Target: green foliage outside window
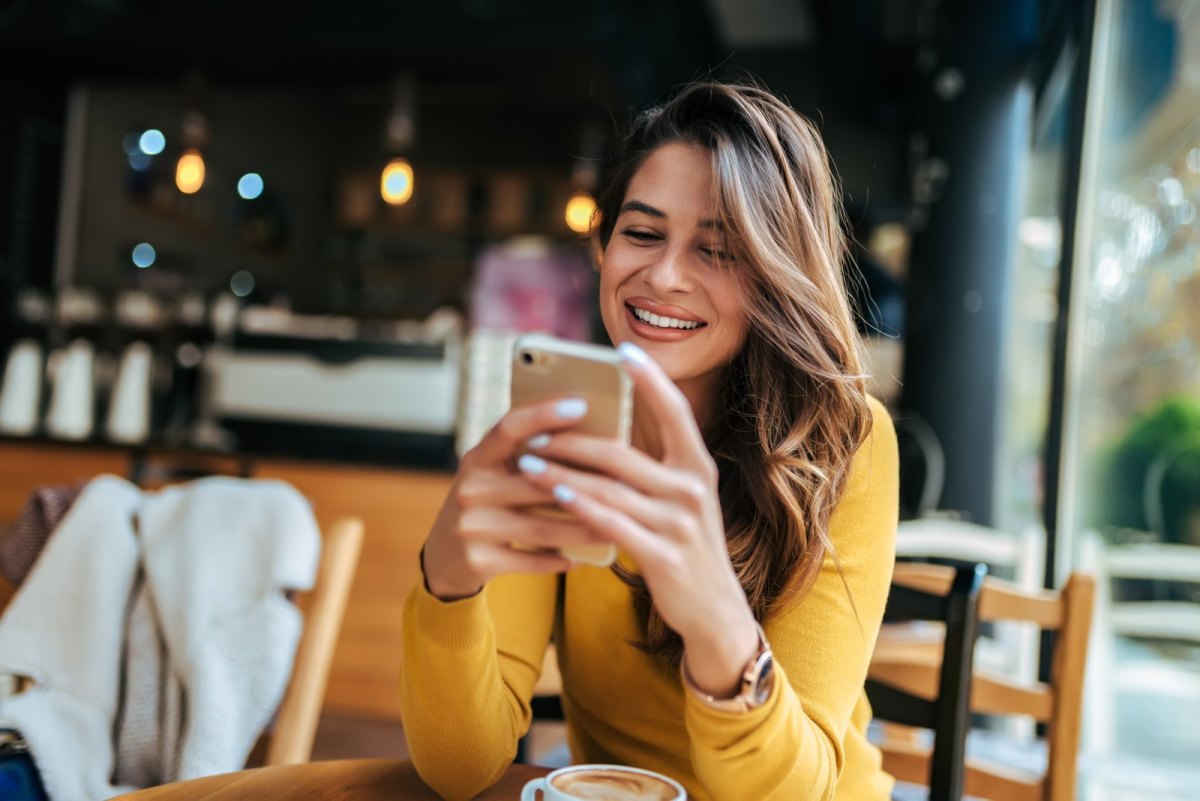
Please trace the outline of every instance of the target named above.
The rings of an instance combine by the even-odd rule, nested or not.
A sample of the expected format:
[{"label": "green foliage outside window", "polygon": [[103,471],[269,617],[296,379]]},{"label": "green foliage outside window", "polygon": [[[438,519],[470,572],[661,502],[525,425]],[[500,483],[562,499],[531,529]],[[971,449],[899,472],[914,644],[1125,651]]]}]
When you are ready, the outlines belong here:
[{"label": "green foliage outside window", "polygon": [[1155,408],[1135,419],[1125,434],[1104,459],[1099,480],[1098,523],[1119,528],[1129,528],[1156,533],[1162,541],[1200,545],[1200,398],[1170,397]]}]

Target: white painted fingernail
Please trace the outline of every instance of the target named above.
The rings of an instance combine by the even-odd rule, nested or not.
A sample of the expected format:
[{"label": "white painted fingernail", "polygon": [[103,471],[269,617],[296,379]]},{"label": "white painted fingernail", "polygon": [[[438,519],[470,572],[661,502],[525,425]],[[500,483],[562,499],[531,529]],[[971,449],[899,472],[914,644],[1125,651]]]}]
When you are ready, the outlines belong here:
[{"label": "white painted fingernail", "polygon": [[618,347],[618,351],[625,360],[638,366],[644,366],[648,364],[650,360],[645,351],[635,344],[631,342],[623,342]]},{"label": "white painted fingernail", "polygon": [[551,438],[549,434],[542,433],[527,440],[525,446],[531,449],[540,449],[549,445]]},{"label": "white painted fingernail", "polygon": [[565,484],[557,484],[553,489],[553,494],[557,501],[563,504],[568,504],[574,501],[577,497],[575,491]]},{"label": "white painted fingernail", "polygon": [[587,412],[588,407],[586,400],[579,398],[569,398],[559,402],[556,406],[556,413],[559,418],[566,419],[577,419],[583,417]]},{"label": "white painted fingernail", "polygon": [[518,468],[524,473],[531,475],[540,475],[546,471],[547,465],[544,460],[536,456],[529,454],[524,454],[518,460]]}]

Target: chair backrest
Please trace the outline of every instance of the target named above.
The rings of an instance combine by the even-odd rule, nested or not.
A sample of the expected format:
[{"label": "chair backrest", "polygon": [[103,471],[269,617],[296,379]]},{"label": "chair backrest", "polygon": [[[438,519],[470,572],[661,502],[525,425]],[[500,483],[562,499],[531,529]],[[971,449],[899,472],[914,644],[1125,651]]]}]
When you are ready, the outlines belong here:
[{"label": "chair backrest", "polygon": [[322,551],[314,588],[298,601],[307,610],[304,629],[294,660],[292,674],[269,737],[264,764],[270,766],[307,762],[310,758],[333,655],[362,545],[363,525],[359,518],[340,518],[329,527],[323,537]]},{"label": "chair backrest", "polygon": [[[978,606],[979,622],[1023,621],[1035,624],[1042,630],[1056,632],[1050,682],[1024,684],[976,670],[971,682],[970,708],[973,713],[1002,716],[1025,715],[1047,726],[1048,763],[1046,773],[1040,776],[971,759],[966,760],[965,793],[983,798],[1074,801],[1083,687],[1095,587],[1092,576],[1074,572],[1060,592],[1026,590],[1004,580],[988,577],[983,583]],[[877,648],[870,670],[870,677],[924,698],[936,697],[939,688],[939,662],[897,649]],[[897,564],[893,585],[911,587],[930,593],[945,594],[950,591],[956,578],[956,570],[936,565]],[[884,742],[885,768],[902,780],[921,784],[929,769],[930,754],[908,746],[892,749]]]},{"label": "chair backrest", "polygon": [[986,563],[990,568],[1000,567],[1011,568],[1014,582],[1028,589],[1038,589],[1042,584],[1044,567],[1045,539],[1040,529],[1033,527],[1025,528],[1018,534],[948,517],[930,517],[900,521],[897,534],[897,557],[934,558],[972,563]]},{"label": "chair backrest", "polygon": [[[1015,583],[1028,590],[1038,590],[1043,586],[1045,562],[1045,538],[1040,526],[1028,526],[1015,533],[949,517],[927,517],[899,522],[897,536],[896,557],[945,560],[955,563],[986,563],[990,574],[1008,572]],[[977,647],[976,663],[999,671],[1018,681],[1029,682],[1037,678],[1038,629],[1033,625],[1006,621],[986,629]],[[1035,735],[1032,721],[1014,718],[1004,722],[1002,728],[1007,736],[1024,741],[1031,741]]]},{"label": "chair backrest", "polygon": [[[294,658],[292,674],[271,730],[263,735],[253,749],[249,764],[270,766],[307,762],[310,758],[335,647],[362,545],[363,525],[359,518],[338,518],[324,531],[321,554],[313,589],[296,599],[306,613],[304,629]],[[129,480],[143,488],[157,489],[179,481],[216,475],[227,475],[248,478],[254,473],[250,457],[175,451],[156,452],[138,449],[132,453]]]},{"label": "chair backrest", "polygon": [[[1179,583],[1200,585],[1200,547],[1178,544],[1140,543],[1103,546],[1102,578],[1110,580],[1134,579],[1164,583]],[[1112,631],[1123,636],[1171,640],[1200,644],[1200,604],[1189,600],[1153,600],[1141,601],[1116,601],[1111,603],[1109,613]]]},{"label": "chair backrest", "polygon": [[978,604],[986,569],[983,564],[969,567],[947,568],[950,585],[933,590],[894,580],[885,612],[886,622],[936,621],[946,626],[939,669],[927,693],[913,692],[911,681],[893,671],[871,674],[866,683],[866,690],[876,718],[904,725],[933,730],[934,746],[920,770],[917,782],[929,785],[931,801],[958,801],[963,794],[966,733],[969,729],[969,696],[978,619]]},{"label": "chair backrest", "polygon": [[[363,523],[358,518],[340,518],[324,532],[321,555],[313,588],[297,600],[306,611],[305,625],[293,663],[293,670],[271,732],[264,735],[254,752],[263,755],[261,764],[276,765],[306,762],[310,757],[333,654],[362,545]],[[16,591],[0,577],[0,614]]]}]

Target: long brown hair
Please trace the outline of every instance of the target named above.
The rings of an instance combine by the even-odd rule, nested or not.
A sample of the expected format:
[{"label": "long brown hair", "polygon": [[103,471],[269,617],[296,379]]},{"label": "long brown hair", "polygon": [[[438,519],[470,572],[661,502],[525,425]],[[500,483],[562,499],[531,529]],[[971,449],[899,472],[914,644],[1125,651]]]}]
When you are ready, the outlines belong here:
[{"label": "long brown hair", "polygon": [[[809,589],[832,545],[826,532],[831,513],[842,493],[851,459],[870,430],[870,418],[856,335],[842,272],[847,247],[840,218],[840,194],[824,146],[814,126],[785,103],[758,86],[703,81],[686,85],[666,103],[637,116],[597,198],[599,220],[593,231],[600,252],[608,245],[631,178],[655,149],[673,141],[698,145],[711,152],[717,211],[726,235],[725,246],[747,286],[748,339],[730,364],[718,403],[717,418],[704,434],[719,468],[718,488],[731,561],[756,619],[763,621],[770,610]],[[616,566],[617,573],[633,588],[635,606],[646,622],[645,642],[638,645],[675,665],[682,659],[683,643],[655,611],[642,578]]]}]

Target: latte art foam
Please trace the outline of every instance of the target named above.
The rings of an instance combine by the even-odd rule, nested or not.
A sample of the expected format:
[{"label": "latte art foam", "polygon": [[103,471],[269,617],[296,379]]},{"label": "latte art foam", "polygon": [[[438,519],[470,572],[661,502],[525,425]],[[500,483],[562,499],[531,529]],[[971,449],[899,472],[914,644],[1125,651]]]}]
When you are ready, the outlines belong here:
[{"label": "latte art foam", "polygon": [[582,801],[675,801],[678,793],[674,787],[654,776],[631,772],[598,769],[567,772],[553,777],[551,783],[556,789]]}]

